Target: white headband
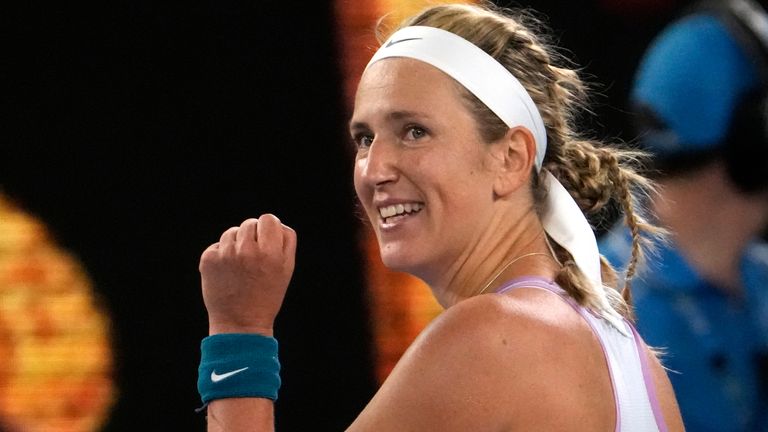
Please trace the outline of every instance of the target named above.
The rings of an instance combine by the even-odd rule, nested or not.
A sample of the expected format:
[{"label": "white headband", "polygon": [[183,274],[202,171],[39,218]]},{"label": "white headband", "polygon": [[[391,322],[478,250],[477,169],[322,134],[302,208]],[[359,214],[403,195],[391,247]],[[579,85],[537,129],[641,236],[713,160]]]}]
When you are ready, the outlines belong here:
[{"label": "white headband", "polygon": [[508,70],[480,48],[455,34],[438,28],[421,26],[404,27],[392,35],[370,60],[368,66],[381,59],[392,57],[407,57],[423,61],[441,70],[458,81],[489,108],[509,127],[524,126],[534,135],[537,147],[536,164],[537,171],[541,169],[547,142],[545,126],[536,106],[528,93],[522,85]]},{"label": "white headband", "polygon": [[394,57],[406,57],[422,61],[439,69],[457,81],[479,99],[509,127],[524,126],[534,135],[537,150],[535,165],[548,192],[541,223],[551,238],[569,252],[582,272],[593,284],[606,318],[626,335],[626,329],[616,321],[620,317],[610,305],[602,285],[600,262],[600,256],[593,230],[573,198],[556,178],[549,172],[541,169],[546,150],[546,131],[540,112],[524,87],[507,69],[479,47],[455,34],[438,28],[422,26],[410,26],[398,30],[385,42],[368,63],[366,69],[379,60]]}]

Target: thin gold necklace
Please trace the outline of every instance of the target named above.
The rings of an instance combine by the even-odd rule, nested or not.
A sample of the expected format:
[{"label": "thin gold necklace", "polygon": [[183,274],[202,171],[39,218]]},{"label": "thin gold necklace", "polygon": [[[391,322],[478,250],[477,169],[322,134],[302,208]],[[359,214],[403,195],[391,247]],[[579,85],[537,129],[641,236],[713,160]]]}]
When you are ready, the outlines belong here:
[{"label": "thin gold necklace", "polygon": [[503,266],[501,270],[485,285],[483,289],[479,291],[476,295],[483,294],[498,277],[510,266],[519,260],[528,257],[536,255],[551,256],[547,253],[535,252],[531,252],[533,253],[528,253],[517,257],[513,259]]}]

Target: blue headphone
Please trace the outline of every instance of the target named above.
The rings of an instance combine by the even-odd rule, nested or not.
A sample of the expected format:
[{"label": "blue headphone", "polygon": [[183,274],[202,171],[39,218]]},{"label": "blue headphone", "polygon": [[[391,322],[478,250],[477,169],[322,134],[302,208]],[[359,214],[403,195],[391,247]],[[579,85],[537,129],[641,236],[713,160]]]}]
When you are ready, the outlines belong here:
[{"label": "blue headphone", "polygon": [[640,144],[652,153],[661,171],[684,170],[717,157],[725,159],[733,182],[745,192],[764,191],[768,186],[768,14],[755,0],[706,0],[695,3],[653,41],[641,62],[631,97],[637,114],[636,121]]}]

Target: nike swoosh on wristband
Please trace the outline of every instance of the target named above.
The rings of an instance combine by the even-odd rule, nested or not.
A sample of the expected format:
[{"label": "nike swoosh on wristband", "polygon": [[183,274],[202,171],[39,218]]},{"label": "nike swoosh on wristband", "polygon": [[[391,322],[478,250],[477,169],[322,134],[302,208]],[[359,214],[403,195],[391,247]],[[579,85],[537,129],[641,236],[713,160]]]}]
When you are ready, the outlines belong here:
[{"label": "nike swoosh on wristband", "polygon": [[407,41],[416,40],[420,40],[424,38],[406,38],[395,41],[391,41],[384,47],[387,48],[395,44],[396,44]]},{"label": "nike swoosh on wristband", "polygon": [[216,383],[235,375],[248,369],[250,367],[245,367],[243,368],[231,371],[226,373],[220,374],[218,374],[214,371],[212,371],[210,378],[212,382]]}]

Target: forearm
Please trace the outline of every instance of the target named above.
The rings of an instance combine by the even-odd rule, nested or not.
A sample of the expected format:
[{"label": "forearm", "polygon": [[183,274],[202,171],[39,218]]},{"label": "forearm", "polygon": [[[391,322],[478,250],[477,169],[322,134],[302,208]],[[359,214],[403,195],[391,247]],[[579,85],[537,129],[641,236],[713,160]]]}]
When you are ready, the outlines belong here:
[{"label": "forearm", "polygon": [[211,401],[207,408],[207,432],[269,432],[274,431],[274,404],[272,400],[264,398],[231,398]]}]

